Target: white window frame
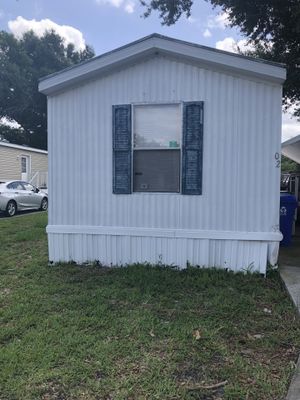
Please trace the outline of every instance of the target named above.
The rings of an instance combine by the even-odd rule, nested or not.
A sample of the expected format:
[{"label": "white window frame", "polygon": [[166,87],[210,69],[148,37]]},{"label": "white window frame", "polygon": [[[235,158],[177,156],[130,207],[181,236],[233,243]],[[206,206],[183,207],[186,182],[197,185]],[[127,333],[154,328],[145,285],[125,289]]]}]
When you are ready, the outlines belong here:
[{"label": "white window frame", "polygon": [[28,170],[27,174],[28,176],[28,180],[30,180],[32,167],[32,159],[31,154],[27,154],[23,153],[19,155],[19,159],[21,170],[21,178],[18,180],[22,180],[22,158],[27,158],[28,160]]}]

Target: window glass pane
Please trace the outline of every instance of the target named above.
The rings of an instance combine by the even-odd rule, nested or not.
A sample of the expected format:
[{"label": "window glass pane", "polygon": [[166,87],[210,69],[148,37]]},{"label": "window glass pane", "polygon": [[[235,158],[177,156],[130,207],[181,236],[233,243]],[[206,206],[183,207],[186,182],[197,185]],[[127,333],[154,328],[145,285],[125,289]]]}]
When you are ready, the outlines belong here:
[{"label": "window glass pane", "polygon": [[133,190],[136,192],[180,192],[180,150],[137,150],[133,152],[134,166],[133,173],[134,177],[133,182]]},{"label": "window glass pane", "polygon": [[24,190],[24,188],[22,184],[20,182],[16,181],[14,182],[13,182],[8,185],[7,186],[8,189],[20,190]]},{"label": "window glass pane", "polygon": [[34,190],[34,188],[31,184],[27,183],[23,183],[23,184],[25,188],[25,190],[32,191]]},{"label": "window glass pane", "polygon": [[27,161],[26,157],[22,157],[21,160],[21,171],[22,173],[26,173],[27,171]]},{"label": "window glass pane", "polygon": [[181,110],[180,105],[177,104],[173,105],[152,105],[134,106],[134,148],[180,148],[182,124],[181,121]]}]

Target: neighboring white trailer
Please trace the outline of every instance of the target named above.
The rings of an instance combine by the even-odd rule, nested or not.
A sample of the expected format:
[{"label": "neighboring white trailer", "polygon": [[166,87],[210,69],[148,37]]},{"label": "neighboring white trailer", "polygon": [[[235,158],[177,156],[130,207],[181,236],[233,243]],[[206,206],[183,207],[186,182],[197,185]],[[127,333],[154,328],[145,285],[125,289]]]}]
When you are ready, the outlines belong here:
[{"label": "neighboring white trailer", "polygon": [[237,270],[246,269],[265,273],[267,262],[276,263],[281,235],[279,231],[279,204],[281,129],[281,99],[285,70],[281,65],[250,58],[168,38],[155,34],[104,55],[47,77],[40,82],[39,89],[48,96],[49,210],[48,240],[50,261],[98,261],[106,265],[116,265],[139,262],[172,264],[184,268],[188,263],[208,267],[212,266]]},{"label": "neighboring white trailer", "polygon": [[297,136],[292,138],[282,143],[282,152],[285,156],[298,163],[299,165],[300,163],[300,135]]}]

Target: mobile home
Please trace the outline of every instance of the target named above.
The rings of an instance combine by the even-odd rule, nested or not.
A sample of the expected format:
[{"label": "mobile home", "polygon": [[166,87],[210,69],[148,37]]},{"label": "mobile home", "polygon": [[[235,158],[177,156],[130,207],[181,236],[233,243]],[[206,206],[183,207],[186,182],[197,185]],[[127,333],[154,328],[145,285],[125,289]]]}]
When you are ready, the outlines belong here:
[{"label": "mobile home", "polygon": [[280,155],[281,151],[281,98],[286,72],[281,65],[222,51],[154,34],[145,38],[42,79],[38,87],[48,98],[49,204],[49,223],[47,228],[50,261],[98,261],[106,265],[117,265],[140,262],[172,264],[184,269],[188,263],[201,266],[212,266],[236,270],[249,269],[265,273],[267,262],[276,263],[281,235],[279,228]]}]

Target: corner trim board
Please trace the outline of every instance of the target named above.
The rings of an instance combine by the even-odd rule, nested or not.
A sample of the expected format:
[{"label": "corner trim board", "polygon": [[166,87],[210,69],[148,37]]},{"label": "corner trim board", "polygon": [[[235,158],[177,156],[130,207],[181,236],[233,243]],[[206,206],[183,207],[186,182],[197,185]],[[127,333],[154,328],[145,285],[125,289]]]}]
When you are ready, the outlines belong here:
[{"label": "corner trim board", "polygon": [[78,225],[48,225],[46,229],[48,234],[74,234],[97,235],[122,236],[145,237],[160,237],[175,238],[198,239],[227,240],[254,241],[270,241],[278,242],[282,240],[282,236],[281,232],[254,232],[232,231],[200,230],[175,229],[153,228],[128,227],[116,226],[92,226],[86,225],[82,226]]}]

